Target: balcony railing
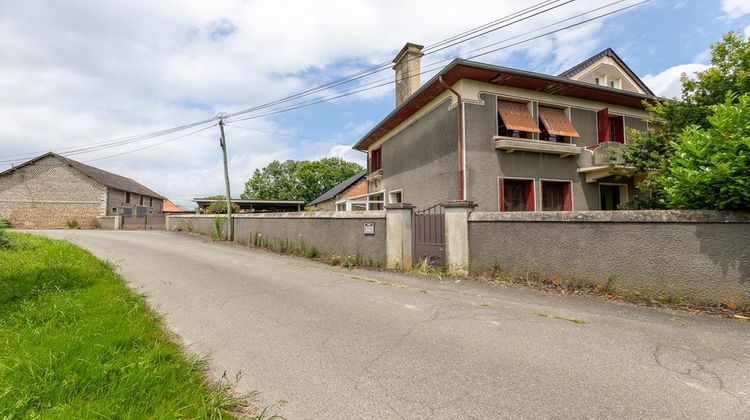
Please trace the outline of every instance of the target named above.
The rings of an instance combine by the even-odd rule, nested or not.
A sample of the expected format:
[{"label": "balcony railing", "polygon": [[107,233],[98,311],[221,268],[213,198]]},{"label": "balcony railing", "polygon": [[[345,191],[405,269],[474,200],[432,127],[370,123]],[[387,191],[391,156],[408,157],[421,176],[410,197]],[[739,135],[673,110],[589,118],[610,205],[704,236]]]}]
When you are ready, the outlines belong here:
[{"label": "balcony railing", "polygon": [[614,164],[611,158],[612,150],[621,147],[621,144],[616,142],[604,142],[596,145],[584,148],[584,152],[579,156],[578,167],[578,172],[586,175],[586,182],[591,183],[605,177],[617,175],[626,176],[633,175],[635,171],[633,167]]}]

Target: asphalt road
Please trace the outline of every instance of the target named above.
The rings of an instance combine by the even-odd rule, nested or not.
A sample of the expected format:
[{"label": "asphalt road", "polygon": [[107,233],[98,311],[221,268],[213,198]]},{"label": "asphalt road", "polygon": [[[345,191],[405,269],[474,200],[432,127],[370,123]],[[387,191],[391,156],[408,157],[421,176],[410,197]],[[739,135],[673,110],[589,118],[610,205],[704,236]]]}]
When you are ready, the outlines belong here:
[{"label": "asphalt road", "polygon": [[[641,307],[590,297],[552,295],[517,287],[487,286],[474,281],[443,280],[365,270],[348,270],[298,258],[281,256],[179,233],[88,231],[36,232],[57,238],[67,239],[116,264],[132,287],[145,293],[154,309],[164,314],[169,328],[182,337],[190,351],[210,356],[212,375],[233,377],[240,371],[239,391],[262,390],[262,404],[287,401],[281,412],[287,418],[706,418],[750,418],[750,322],[677,311]],[[582,325],[558,317],[584,320]]]}]

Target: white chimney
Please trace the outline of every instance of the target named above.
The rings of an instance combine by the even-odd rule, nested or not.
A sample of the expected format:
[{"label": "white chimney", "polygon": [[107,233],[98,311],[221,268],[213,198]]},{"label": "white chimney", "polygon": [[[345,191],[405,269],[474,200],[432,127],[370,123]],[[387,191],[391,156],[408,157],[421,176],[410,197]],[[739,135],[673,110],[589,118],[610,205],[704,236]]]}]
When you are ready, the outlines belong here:
[{"label": "white chimney", "polygon": [[395,73],[395,88],[396,106],[400,105],[402,102],[420,87],[421,58],[424,54],[421,51],[424,46],[411,43],[406,43],[402,49],[393,60]]}]

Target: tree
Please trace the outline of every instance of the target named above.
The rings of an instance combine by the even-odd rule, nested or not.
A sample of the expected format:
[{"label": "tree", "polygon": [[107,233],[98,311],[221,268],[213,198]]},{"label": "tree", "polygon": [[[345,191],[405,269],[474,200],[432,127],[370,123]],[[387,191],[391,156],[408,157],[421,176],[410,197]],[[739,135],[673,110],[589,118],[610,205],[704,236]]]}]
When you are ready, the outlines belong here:
[{"label": "tree", "polygon": [[694,79],[682,74],[682,98],[678,100],[661,101],[654,103],[646,103],[646,108],[657,127],[647,133],[631,132],[629,136],[629,142],[612,156],[612,164],[632,166],[639,172],[648,174],[646,179],[637,186],[646,199],[637,198],[626,205],[631,208],[661,208],[676,204],[665,197],[665,170],[672,160],[681,141],[684,132],[689,129],[708,130],[713,126],[710,121],[715,105],[725,104],[728,99],[730,105],[736,104],[742,94],[750,92],[750,38],[746,39],[733,31],[722,36],[722,40],[712,45],[711,67],[695,74]]},{"label": "tree", "polygon": [[337,158],[330,157],[314,161],[299,161],[289,160],[282,162],[275,160],[263,169],[256,169],[250,179],[246,182],[244,191],[241,196],[244,199],[266,199],[311,201],[341,182],[363,170],[360,165]]},{"label": "tree", "polygon": [[728,96],[723,104],[712,106],[712,114],[708,119],[710,127],[705,129],[695,125],[689,127],[682,132],[678,141],[673,144],[674,152],[659,178],[663,188],[664,202],[671,208],[731,210],[750,210],[750,123],[750,95],[746,94],[738,97]]}]

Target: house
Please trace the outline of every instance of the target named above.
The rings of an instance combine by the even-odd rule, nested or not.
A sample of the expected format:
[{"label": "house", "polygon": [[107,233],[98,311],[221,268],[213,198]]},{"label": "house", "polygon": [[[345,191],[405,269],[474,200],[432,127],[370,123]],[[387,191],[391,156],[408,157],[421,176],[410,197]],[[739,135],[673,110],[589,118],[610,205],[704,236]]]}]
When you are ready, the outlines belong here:
[{"label": "house", "polygon": [[396,108],[354,145],[354,149],[368,152],[368,199],[388,204],[406,202],[421,208],[452,200],[473,201],[479,211],[527,211],[612,210],[636,195],[634,168],[611,165],[608,151],[628,142],[629,128],[645,132],[649,127],[649,115],[642,104],[657,98],[612,49],[607,49],[564,72],[555,76],[460,59],[453,61],[421,87],[419,80],[422,46],[408,43],[394,60],[396,76]]},{"label": "house", "polygon": [[0,218],[7,218],[15,228],[63,228],[68,226],[68,221],[75,220],[80,227],[94,228],[97,216],[114,215],[135,216],[162,215],[163,197],[134,180],[84,164],[63,156],[50,152],[1,172],[0,173]]},{"label": "house", "polygon": [[[231,202],[239,206],[241,213],[290,212],[296,212],[301,211],[304,206],[304,201],[294,200],[260,200],[232,199]],[[205,198],[194,198],[193,200],[198,206],[200,211],[204,212],[212,203],[226,200],[221,200]]]},{"label": "house", "polygon": [[368,201],[372,196],[368,194],[368,183],[365,178],[367,171],[363,170],[338,184],[320,196],[309,203],[305,208],[317,211],[334,211],[369,210],[382,209],[383,206],[382,199],[378,202]]},{"label": "house", "polygon": [[165,198],[163,204],[163,208],[162,210],[163,214],[191,214],[196,212],[187,210],[175,204],[170,200]]}]

